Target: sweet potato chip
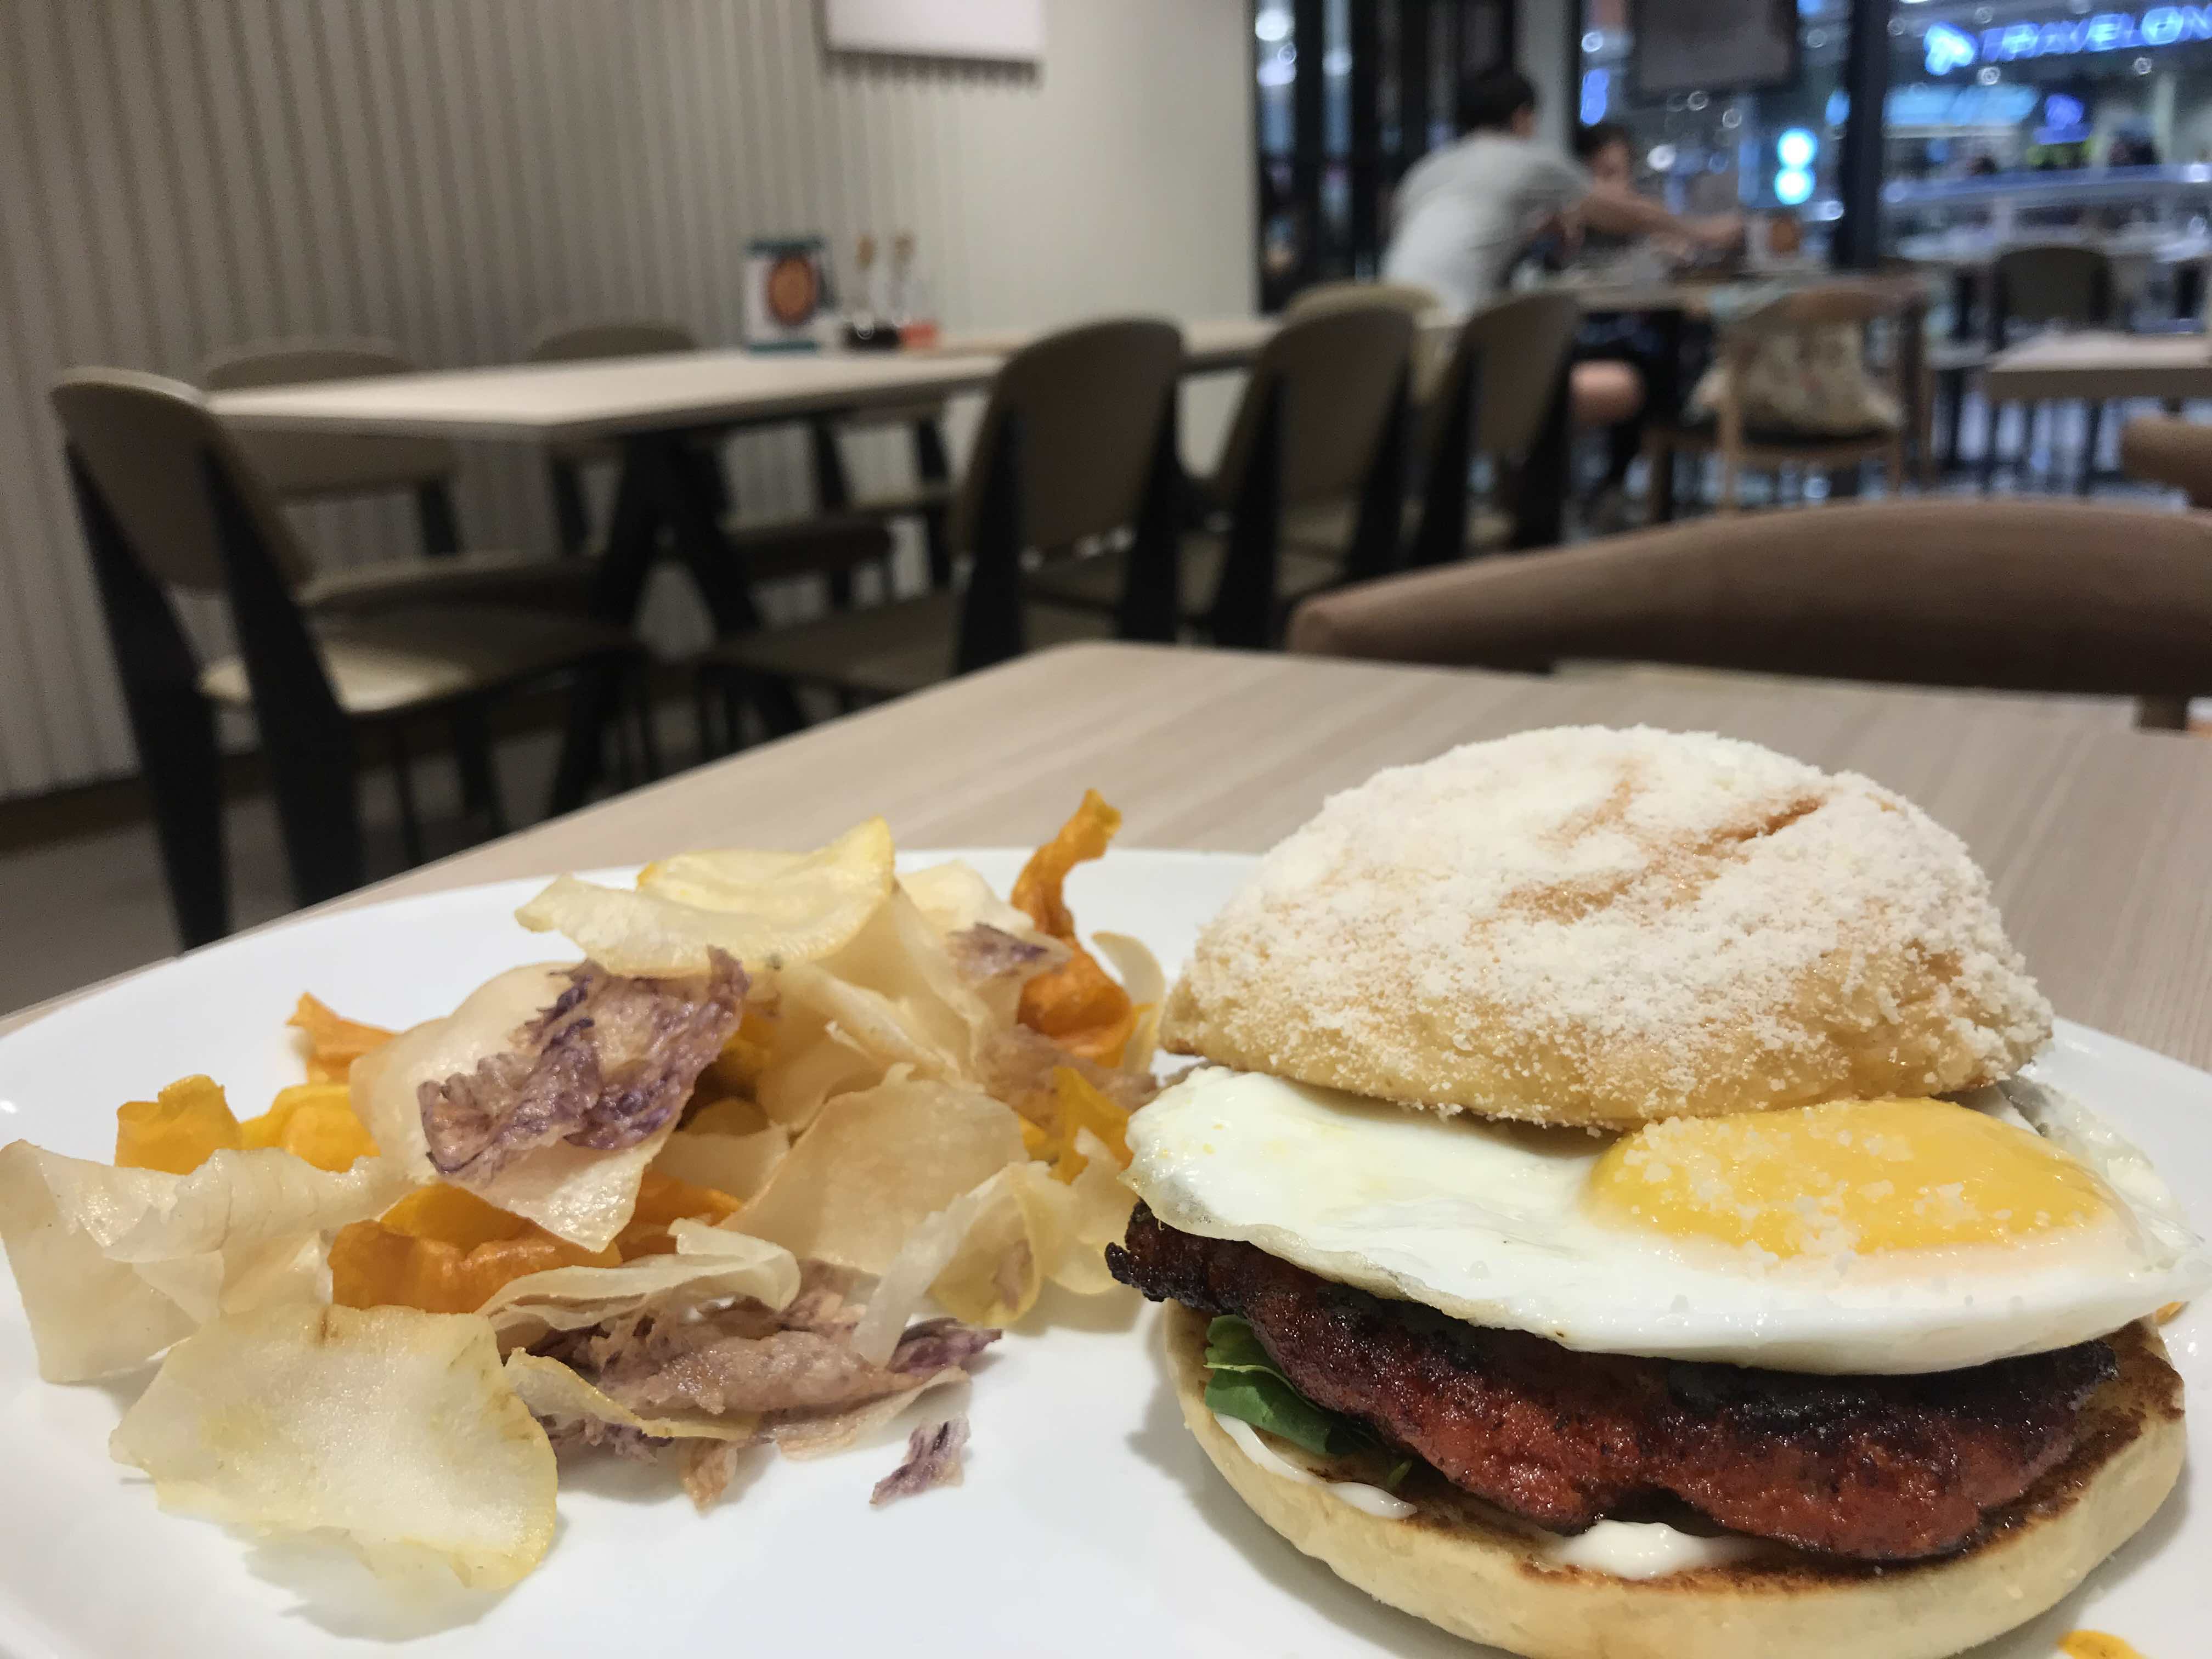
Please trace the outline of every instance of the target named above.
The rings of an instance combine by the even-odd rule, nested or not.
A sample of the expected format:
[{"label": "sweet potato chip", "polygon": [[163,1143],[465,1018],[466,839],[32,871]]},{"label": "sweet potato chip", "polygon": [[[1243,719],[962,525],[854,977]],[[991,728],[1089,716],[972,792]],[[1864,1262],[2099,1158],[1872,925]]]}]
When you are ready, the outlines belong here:
[{"label": "sweet potato chip", "polygon": [[1121,816],[1092,789],[1051,842],[1036,850],[1018,877],[1011,896],[1013,906],[1027,914],[1040,931],[1066,945],[1073,954],[1064,964],[1027,981],[1019,1003],[1019,1019],[1075,1054],[1104,1065],[1118,1065],[1137,1023],[1133,1000],[1082,946],[1063,891],[1066,877],[1078,864],[1103,857],[1119,827]]},{"label": "sweet potato chip", "polygon": [[722,1191],[684,1181],[649,1169],[641,1182],[638,1200],[631,1218],[616,1241],[615,1249],[623,1261],[642,1255],[672,1253],[675,1248],[669,1229],[679,1219],[696,1220],[712,1226],[722,1223],[738,1211],[740,1200]]},{"label": "sweet potato chip", "polygon": [[480,1311],[491,1322],[505,1348],[532,1346],[550,1332],[593,1327],[634,1310],[650,1300],[673,1317],[701,1304],[746,1295],[775,1310],[787,1305],[799,1287],[799,1263],[787,1249],[747,1234],[691,1220],[677,1220],[669,1226],[674,1253],[643,1256],[619,1266],[564,1267],[514,1280],[496,1291]]},{"label": "sweet potato chip", "polygon": [[567,1266],[615,1266],[621,1259],[614,1246],[590,1253],[455,1186],[439,1184],[416,1189],[376,1220],[355,1223],[340,1231],[331,1247],[331,1300],[343,1307],[403,1305],[432,1312],[473,1312],[504,1285],[518,1279]]},{"label": "sweet potato chip", "polygon": [[[356,1113],[378,1146],[421,1182],[436,1179],[422,1127],[420,1086],[474,1070],[485,1057],[512,1048],[518,1031],[569,988],[568,966],[542,963],[500,974],[471,994],[452,1015],[411,1028],[359,1060],[351,1078],[351,1099]],[[643,1172],[674,1127],[675,1119],[634,1146],[606,1152],[557,1142],[520,1153],[488,1182],[471,1184],[488,1201],[592,1253],[607,1248],[629,1220]]]},{"label": "sweet potato chip", "polygon": [[346,1082],[353,1061],[396,1035],[388,1029],[343,1018],[310,994],[303,994],[287,1024],[305,1032],[308,1042],[307,1071],[310,1083]]},{"label": "sweet potato chip", "polygon": [[1148,1074],[1156,1055],[1158,1033],[1167,989],[1166,975],[1149,946],[1132,936],[1102,931],[1092,935],[1092,943],[1112,966],[1135,1011],[1134,1027],[1116,1062],[1122,1069]]},{"label": "sweet potato chip", "polygon": [[321,1170],[342,1172],[359,1158],[377,1156],[378,1147],[351,1107],[349,1085],[342,1082],[298,1085],[280,1091],[269,1111],[239,1126],[246,1150],[273,1146],[290,1152]]},{"label": "sweet potato chip", "polygon": [[325,1173],[285,1152],[221,1149],[189,1175],[116,1167],[64,1157],[19,1141],[0,1150],[0,1233],[28,1317],[42,1377],[57,1382],[81,1381],[120,1370],[151,1357],[221,1312],[241,1312],[266,1302],[314,1296],[325,1234],[384,1210],[407,1188],[407,1177],[387,1159],[365,1159],[342,1174]]},{"label": "sweet potato chip", "polygon": [[117,1109],[116,1166],[148,1169],[183,1176],[199,1167],[216,1150],[240,1148],[245,1145],[241,1127],[228,1107],[223,1090],[209,1077],[194,1074],[161,1089],[155,1101],[129,1101]]},{"label": "sweet potato chip", "polygon": [[831,1101],[777,1165],[765,1186],[739,1214],[738,1225],[803,1255],[865,1272],[882,1273],[916,1225],[1000,1169],[1026,1159],[1016,1115],[1003,1103],[971,1088],[903,1077]]},{"label": "sweet potato chip", "polygon": [[646,866],[634,892],[602,888],[562,876],[516,913],[526,928],[562,933],[593,960],[617,974],[673,977],[707,970],[709,949],[720,949],[756,973],[830,955],[856,935],[893,888],[893,846],[887,824],[875,817],[815,852],[803,854],[731,849],[683,854]]},{"label": "sweet potato chip", "polygon": [[649,1171],[722,1193],[742,1203],[757,1194],[790,1146],[790,1134],[781,1127],[772,1125],[745,1135],[681,1129],[666,1140]]},{"label": "sweet potato chip", "polygon": [[483,1318],[409,1310],[280,1306],[220,1319],[179,1343],[111,1437],[112,1456],[151,1475],[161,1504],[265,1533],[337,1528],[379,1574],[402,1577],[446,1568],[466,1587],[501,1589],[523,1578],[543,1557],[555,1533],[557,1472],[550,1443],[503,1372],[491,1328]]}]

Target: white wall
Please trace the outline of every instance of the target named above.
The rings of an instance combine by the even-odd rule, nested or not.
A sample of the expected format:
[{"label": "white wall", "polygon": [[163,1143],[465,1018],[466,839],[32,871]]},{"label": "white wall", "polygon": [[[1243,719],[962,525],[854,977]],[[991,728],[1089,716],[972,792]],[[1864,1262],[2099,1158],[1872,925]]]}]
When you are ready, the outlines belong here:
[{"label": "white wall", "polygon": [[1518,69],[1534,83],[1539,99],[1539,131],[1547,140],[1564,148],[1570,143],[1578,112],[1567,94],[1567,65],[1573,46],[1571,32],[1577,7],[1575,0],[1520,0],[1517,19],[1516,62]]},{"label": "white wall", "polygon": [[[595,315],[671,315],[714,342],[736,338],[743,245],[763,233],[824,231],[847,255],[860,231],[915,230],[949,325],[1041,324],[1110,310],[1206,317],[1253,306],[1253,149],[1246,0],[1048,0],[1047,58],[1040,70],[824,57],[815,0],[10,0],[0,13],[0,795],[129,770],[135,764],[44,398],[51,377],[70,364],[113,363],[185,376],[217,348],[282,335],[381,335],[426,366],[510,361],[545,322]],[[550,543],[541,471],[526,456],[472,451],[460,503],[470,538],[486,546]],[[736,485],[749,511],[793,510],[805,500],[796,440],[768,434],[737,444]],[[404,512],[322,508],[308,522],[317,551],[339,562],[378,557],[407,531]]]}]

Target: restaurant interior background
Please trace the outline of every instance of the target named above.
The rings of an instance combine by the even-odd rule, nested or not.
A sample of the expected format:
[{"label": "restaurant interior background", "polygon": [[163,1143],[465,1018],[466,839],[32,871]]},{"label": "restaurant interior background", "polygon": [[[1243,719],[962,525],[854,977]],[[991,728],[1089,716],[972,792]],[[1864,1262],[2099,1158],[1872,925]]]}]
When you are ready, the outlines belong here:
[{"label": "restaurant interior background", "polygon": [[[377,338],[426,370],[516,362],[550,326],[593,318],[663,318],[713,347],[742,341],[746,252],[760,238],[819,237],[832,289],[859,292],[858,246],[910,237],[943,331],[1024,331],[1101,314],[1220,320],[1274,313],[1314,283],[1376,276],[1405,170],[1456,135],[1455,88],[1468,73],[1510,61],[1538,86],[1542,140],[1564,148],[1578,122],[1618,121],[1633,133],[1638,185],[1683,213],[1785,211],[1802,221],[1814,262],[1961,270],[2017,234],[2132,249],[2126,301],[2138,329],[2195,321],[2212,234],[2212,4],[2098,10],[2090,0],[1796,0],[1798,73],[1787,91],[1637,93],[1631,47],[1637,0],[1042,0],[1047,53],[1015,63],[830,50],[821,0],[10,0],[0,19],[0,906],[46,907],[68,952],[82,878],[40,859],[98,831],[102,879],[147,913],[142,956],[167,938],[131,733],[48,395],[57,374],[105,363],[196,380],[212,356],[258,341]],[[543,457],[520,443],[465,444],[458,502],[468,545],[539,550],[556,541]],[[810,434],[797,425],[738,433],[724,455],[738,514],[769,520],[811,507]],[[379,565],[417,545],[411,503],[394,499],[292,507],[315,557],[343,570]],[[709,642],[713,625],[684,580],[657,570],[638,627],[665,665]],[[1211,463],[1240,390],[1235,374],[1185,380],[1179,444],[1194,475]],[[902,433],[854,434],[843,451],[858,490],[898,484],[912,464]],[[273,863],[240,852],[242,922],[289,906]],[[185,593],[178,608],[201,651],[229,648],[222,601]],[[253,799],[252,720],[223,713],[234,789]],[[901,522],[896,581],[927,580],[920,530]],[[806,614],[813,596],[773,592],[761,601],[771,623]],[[68,984],[102,967],[90,945],[45,976]],[[948,434],[959,457],[981,404],[955,398]],[[1879,126],[1855,125],[1852,89],[1874,88]],[[1935,334],[1964,318],[1933,282]],[[665,712],[690,762],[682,695]]]}]

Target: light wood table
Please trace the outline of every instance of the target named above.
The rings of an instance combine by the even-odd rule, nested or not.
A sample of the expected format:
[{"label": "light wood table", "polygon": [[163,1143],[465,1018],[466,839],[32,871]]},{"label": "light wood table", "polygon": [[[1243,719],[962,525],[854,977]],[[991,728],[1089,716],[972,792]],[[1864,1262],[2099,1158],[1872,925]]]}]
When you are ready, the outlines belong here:
[{"label": "light wood table", "polygon": [[2212,342],[2202,334],[2140,335],[2107,331],[2084,331],[2030,340],[1992,356],[1985,371],[1990,402],[2142,398],[2172,399],[2212,397]]},{"label": "light wood table", "polygon": [[1997,696],[1711,680],[1659,672],[1545,679],[1285,657],[1097,644],[1036,654],[711,765],[411,872],[335,902],[338,907],[498,879],[641,861],[680,848],[738,843],[804,848],[881,811],[905,848],[1032,844],[1048,836],[1090,786],[1124,811],[1123,846],[1261,850],[1313,814],[1324,797],[1388,765],[1425,758],[1458,743],[1554,723],[1598,722],[1715,730],[1761,742],[1828,768],[1862,770],[1910,796],[1966,838],[1991,876],[2010,929],[2062,1013],[2202,1066],[2212,1054],[2212,742],[2124,729],[2107,712]]}]

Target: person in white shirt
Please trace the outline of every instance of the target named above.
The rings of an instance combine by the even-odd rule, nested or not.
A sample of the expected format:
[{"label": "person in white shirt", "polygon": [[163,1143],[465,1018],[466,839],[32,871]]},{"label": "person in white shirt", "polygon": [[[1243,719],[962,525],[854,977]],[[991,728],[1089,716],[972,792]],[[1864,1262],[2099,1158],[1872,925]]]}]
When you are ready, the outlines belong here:
[{"label": "person in white shirt", "polygon": [[1458,117],[1468,136],[1423,159],[1404,177],[1396,195],[1393,234],[1382,263],[1385,280],[1427,286],[1453,311],[1468,312],[1494,298],[1533,236],[1570,216],[1594,229],[1624,235],[1663,234],[1724,249],[1741,242],[1744,228],[1740,215],[1685,220],[1636,195],[1621,182],[1597,182],[1583,166],[1534,139],[1537,103],[1534,86],[1517,71],[1499,68],[1474,78],[1461,88]]}]

